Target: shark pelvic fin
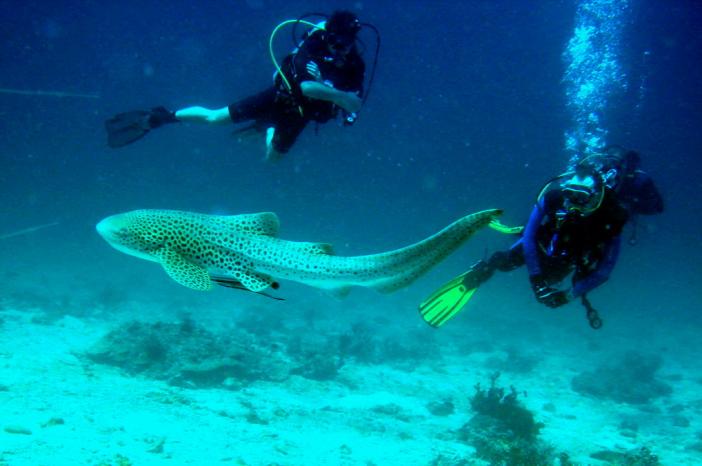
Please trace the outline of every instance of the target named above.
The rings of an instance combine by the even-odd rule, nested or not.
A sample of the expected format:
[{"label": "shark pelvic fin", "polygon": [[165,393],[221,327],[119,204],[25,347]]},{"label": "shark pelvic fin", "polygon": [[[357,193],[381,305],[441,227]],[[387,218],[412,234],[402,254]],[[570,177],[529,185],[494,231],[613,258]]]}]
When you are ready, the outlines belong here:
[{"label": "shark pelvic fin", "polygon": [[248,271],[249,272],[243,271],[237,275],[240,282],[245,289],[258,293],[270,287],[274,288],[278,288],[278,283],[274,281],[271,276]]},{"label": "shark pelvic fin", "polygon": [[154,253],[154,257],[158,258],[165,271],[173,280],[182,285],[195,290],[203,291],[207,291],[211,290],[213,286],[209,275],[206,269],[187,260],[178,253],[170,249],[163,247]]}]

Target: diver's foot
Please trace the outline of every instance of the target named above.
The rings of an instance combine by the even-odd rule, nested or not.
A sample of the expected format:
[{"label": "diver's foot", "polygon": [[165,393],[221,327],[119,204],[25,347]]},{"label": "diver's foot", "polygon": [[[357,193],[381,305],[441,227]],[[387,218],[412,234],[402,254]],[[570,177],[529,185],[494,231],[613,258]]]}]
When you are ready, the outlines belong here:
[{"label": "diver's foot", "polygon": [[481,284],[489,279],[493,275],[494,271],[485,260],[479,260],[471,267],[469,272],[464,279],[464,283],[468,289],[477,288]]},{"label": "diver's foot", "polygon": [[269,162],[274,162],[279,160],[282,158],[282,154],[275,149],[273,144],[273,140],[275,133],[275,127],[271,127],[266,129],[266,151],[265,160]]}]

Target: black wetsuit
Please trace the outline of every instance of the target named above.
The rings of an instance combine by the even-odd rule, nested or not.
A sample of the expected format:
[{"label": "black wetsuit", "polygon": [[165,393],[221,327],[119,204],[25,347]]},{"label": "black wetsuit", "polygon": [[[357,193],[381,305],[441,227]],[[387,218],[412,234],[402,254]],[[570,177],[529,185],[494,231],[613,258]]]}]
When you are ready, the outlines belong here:
[{"label": "black wetsuit", "polygon": [[276,151],[284,154],[288,151],[307,124],[311,121],[323,123],[333,118],[338,114],[339,108],[331,102],[315,99],[310,99],[302,95],[300,83],[306,81],[315,81],[315,77],[308,73],[307,64],[312,61],[317,64],[323,81],[341,91],[350,91],[362,96],[365,65],[355,46],[342,58],[333,55],[329,50],[322,31],[315,31],[308,36],[296,51],[286,57],[281,67],[293,90],[288,90],[278,75],[273,86],[259,93],[241,100],[229,106],[230,117],[235,124],[254,119],[257,129],[264,130],[269,127],[275,127],[273,146]]}]

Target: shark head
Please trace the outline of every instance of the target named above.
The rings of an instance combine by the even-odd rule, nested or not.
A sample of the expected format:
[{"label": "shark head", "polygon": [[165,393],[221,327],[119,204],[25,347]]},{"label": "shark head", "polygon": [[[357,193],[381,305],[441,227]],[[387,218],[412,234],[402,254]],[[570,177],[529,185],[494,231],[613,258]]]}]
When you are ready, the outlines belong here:
[{"label": "shark head", "polygon": [[165,232],[153,227],[151,219],[154,215],[153,211],[137,210],[129,212],[110,216],[99,222],[96,226],[97,232],[115,249],[126,254],[151,261],[158,261],[152,253],[162,247],[167,239]]},{"label": "shark head", "polygon": [[[125,254],[159,263],[173,280],[190,288],[203,291],[211,289],[214,283],[224,286],[258,292],[277,285],[270,276],[255,270],[257,254],[271,255],[277,253],[280,248],[263,244],[278,230],[278,220],[274,213],[247,214],[235,216],[220,216],[170,210],[137,210],[107,217],[96,225],[96,230],[112,247]],[[248,258],[247,254],[253,254],[254,258]]]}]

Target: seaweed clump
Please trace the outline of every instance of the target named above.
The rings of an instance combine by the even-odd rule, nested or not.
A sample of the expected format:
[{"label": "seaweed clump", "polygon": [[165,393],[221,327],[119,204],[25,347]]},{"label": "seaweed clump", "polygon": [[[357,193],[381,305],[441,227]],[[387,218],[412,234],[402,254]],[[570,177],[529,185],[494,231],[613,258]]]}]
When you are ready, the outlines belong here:
[{"label": "seaweed clump", "polygon": [[590,455],[592,458],[607,462],[610,466],[660,466],[661,464],[657,456],[652,453],[648,448],[642,446],[642,448],[624,453],[605,450],[594,453]]},{"label": "seaweed clump", "polygon": [[540,440],[538,436],[543,424],[535,420],[533,413],[523,406],[519,399],[519,392],[512,385],[508,391],[496,384],[500,374],[496,372],[490,378],[490,386],[485,390],[479,383],[475,385],[475,392],[470,401],[471,407],[476,414],[463,426],[457,432],[458,439],[475,447],[477,456],[493,465],[525,466],[552,463],[554,456],[552,448]]},{"label": "seaweed clump", "polygon": [[532,440],[537,437],[543,424],[535,421],[533,413],[524,407],[518,400],[519,393],[514,386],[511,386],[508,394],[503,387],[498,387],[496,383],[501,373],[497,372],[490,376],[490,387],[486,390],[481,387],[479,383],[475,385],[475,393],[470,402],[471,408],[480,416],[487,417],[498,424],[500,430],[509,432],[516,437]]}]

